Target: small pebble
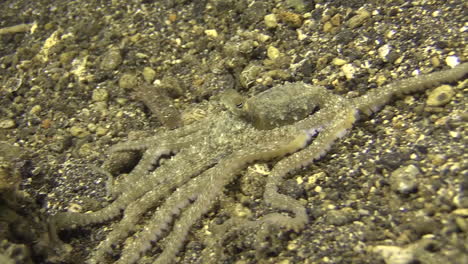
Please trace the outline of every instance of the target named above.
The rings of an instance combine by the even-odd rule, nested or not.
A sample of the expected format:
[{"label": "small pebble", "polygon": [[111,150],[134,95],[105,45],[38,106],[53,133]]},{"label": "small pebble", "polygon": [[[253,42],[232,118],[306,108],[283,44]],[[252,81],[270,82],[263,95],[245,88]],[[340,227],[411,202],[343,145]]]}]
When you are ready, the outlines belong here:
[{"label": "small pebble", "polygon": [[69,131],[72,136],[80,138],[83,138],[89,135],[89,131],[87,129],[80,126],[72,126]]},{"label": "small pebble", "polygon": [[387,79],[385,75],[378,75],[376,79],[376,83],[378,86],[382,86],[383,84],[387,82]]},{"label": "small pebble", "polygon": [[427,100],[426,103],[429,106],[442,106],[450,102],[453,97],[455,93],[453,89],[450,85],[443,85],[436,88],[430,92]]},{"label": "small pebble", "polygon": [[103,127],[98,126],[96,129],[96,135],[100,136],[104,136],[106,133],[107,135],[108,129]]},{"label": "small pebble", "polygon": [[431,64],[434,66],[432,67],[439,67],[441,63],[440,59],[438,57],[434,56],[435,57],[431,57],[430,62],[431,60]]},{"label": "small pebble", "polygon": [[95,132],[97,127],[96,124],[92,123],[90,123],[87,125],[87,129],[91,132]]},{"label": "small pebble", "polygon": [[460,64],[460,61],[458,57],[456,56],[448,56],[445,61],[447,65],[453,68],[454,67]]},{"label": "small pebble", "polygon": [[392,39],[397,35],[397,31],[393,30],[390,30],[387,32],[386,33],[385,35],[387,37],[385,38]]},{"label": "small pebble", "polygon": [[267,50],[267,55],[271,60],[275,60],[276,59],[280,56],[280,52],[277,48],[273,46],[269,46]]},{"label": "small pebble", "polygon": [[254,47],[254,41],[250,40],[245,40],[247,41],[242,41],[238,47],[239,52],[243,53],[244,54],[249,54],[253,51]]},{"label": "small pebble", "polygon": [[324,23],[323,28],[323,32],[327,33],[331,32],[334,27],[333,26],[331,22],[328,21]]},{"label": "small pebble", "polygon": [[218,34],[216,30],[214,29],[207,29],[209,30],[205,30],[205,33],[208,37],[213,38],[213,39],[218,37]]},{"label": "small pebble", "polygon": [[125,89],[132,89],[137,86],[138,82],[138,79],[136,75],[130,73],[126,73],[122,75],[119,80],[119,84],[120,88]]},{"label": "small pebble", "polygon": [[30,114],[34,115],[39,113],[42,109],[43,108],[39,105],[34,105],[29,112]]},{"label": "small pebble", "polygon": [[152,83],[154,80],[156,75],[156,71],[149,67],[145,67],[142,74],[145,81],[149,83]]},{"label": "small pebble", "polygon": [[371,16],[370,12],[364,9],[359,9],[361,10],[358,10],[356,15],[349,19],[349,20],[347,23],[348,27],[352,29],[353,29],[360,26]]},{"label": "small pebble", "polygon": [[234,212],[237,217],[243,217],[241,218],[249,217],[253,214],[252,213],[250,209],[240,204],[236,204],[234,208]]},{"label": "small pebble", "polygon": [[103,70],[108,71],[113,70],[120,66],[122,62],[122,57],[119,50],[117,49],[112,49],[110,50],[104,54],[100,64],[100,68]]},{"label": "small pebble", "polygon": [[109,94],[108,94],[107,90],[100,88],[93,90],[92,96],[92,100],[96,102],[104,102],[108,100],[108,98]]},{"label": "small pebble", "polygon": [[449,134],[451,137],[456,139],[461,137],[461,134],[457,131],[449,131]]},{"label": "small pebble", "polygon": [[267,28],[276,28],[278,24],[277,19],[275,14],[269,14],[264,17],[264,21]]},{"label": "small pebble", "polygon": [[345,76],[348,80],[353,79],[355,74],[357,71],[353,64],[349,63],[342,66],[341,69],[343,72]]},{"label": "small pebble", "polygon": [[243,70],[240,75],[240,82],[243,87],[248,87],[254,83],[259,74],[262,70],[262,67],[256,64],[252,64],[254,63],[247,65]]},{"label": "small pebble", "polygon": [[416,191],[418,186],[417,177],[420,173],[419,169],[413,165],[408,165],[410,166],[401,167],[391,173],[390,180],[391,187],[395,192],[403,194],[408,194],[412,192]]},{"label": "small pebble", "polygon": [[406,264],[413,263],[413,261],[415,261],[412,251],[407,249],[395,246],[390,246],[382,245],[380,246],[376,246],[372,248],[372,252],[379,254],[384,260],[386,264]]},{"label": "small pebble", "polygon": [[333,64],[337,66],[342,66],[347,63],[347,61],[343,59],[338,58],[334,58],[332,61]]},{"label": "small pebble", "polygon": [[301,15],[292,12],[286,11],[282,11],[280,12],[279,12],[278,16],[281,21],[287,24],[292,27],[297,28],[301,27],[303,22],[303,19]]},{"label": "small pebble", "polygon": [[379,48],[378,49],[378,53],[380,58],[381,58],[385,61],[387,61],[387,57],[390,53],[391,49],[390,45],[386,44],[384,45]]},{"label": "small pebble", "polygon": [[82,147],[79,147],[78,152],[77,152],[80,157],[90,157],[99,155],[95,152],[95,151],[91,143],[85,143],[80,146]]},{"label": "small pebble", "polygon": [[15,128],[16,126],[16,124],[14,120],[12,119],[3,119],[5,120],[0,120],[0,128],[2,129],[6,129]]},{"label": "small pebble", "polygon": [[339,26],[341,23],[341,15],[339,14],[337,14],[333,16],[330,20],[331,24],[334,26]]}]

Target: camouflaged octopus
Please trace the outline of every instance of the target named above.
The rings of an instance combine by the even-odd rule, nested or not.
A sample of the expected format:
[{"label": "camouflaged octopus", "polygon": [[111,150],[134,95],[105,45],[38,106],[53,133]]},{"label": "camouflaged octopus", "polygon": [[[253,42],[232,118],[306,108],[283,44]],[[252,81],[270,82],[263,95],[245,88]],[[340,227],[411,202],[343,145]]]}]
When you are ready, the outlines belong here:
[{"label": "camouflaged octopus", "polygon": [[[162,132],[152,137],[118,144],[110,152],[139,151],[143,153],[138,163],[115,189],[113,194],[116,198],[110,205],[98,211],[89,213],[61,213],[51,217],[51,222],[57,229],[63,229],[103,222],[122,216],[91,256],[88,263],[107,263],[107,257],[119,244],[123,245],[116,263],[136,263],[151,249],[153,244],[163,239],[162,251],[156,257],[154,263],[166,264],[175,261],[177,253],[182,249],[188,234],[193,225],[212,209],[222,195],[225,187],[231,182],[250,164],[260,161],[272,161],[273,167],[268,176],[264,194],[264,201],[278,211],[248,222],[250,226],[269,224],[289,230],[300,231],[308,222],[307,210],[296,200],[278,192],[278,186],[285,175],[312,163],[326,154],[333,142],[345,134],[361,114],[369,115],[376,111],[393,97],[425,89],[439,84],[463,78],[468,73],[468,62],[452,69],[400,81],[372,90],[360,97],[349,99],[331,93],[324,87],[310,85],[300,82],[276,86],[245,101],[233,92],[227,92],[224,100],[228,110],[221,110],[216,114],[190,125],[175,130]],[[151,214],[149,220],[142,215]]]}]

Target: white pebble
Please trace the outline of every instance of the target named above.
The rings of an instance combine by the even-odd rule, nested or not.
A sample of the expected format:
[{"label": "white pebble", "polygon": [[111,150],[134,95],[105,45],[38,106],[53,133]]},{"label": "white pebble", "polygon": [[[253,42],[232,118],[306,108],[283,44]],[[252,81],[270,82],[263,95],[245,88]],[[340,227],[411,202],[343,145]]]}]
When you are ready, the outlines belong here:
[{"label": "white pebble", "polygon": [[461,63],[460,62],[460,61],[458,57],[456,56],[448,56],[445,60],[446,64],[452,68],[453,68]]}]

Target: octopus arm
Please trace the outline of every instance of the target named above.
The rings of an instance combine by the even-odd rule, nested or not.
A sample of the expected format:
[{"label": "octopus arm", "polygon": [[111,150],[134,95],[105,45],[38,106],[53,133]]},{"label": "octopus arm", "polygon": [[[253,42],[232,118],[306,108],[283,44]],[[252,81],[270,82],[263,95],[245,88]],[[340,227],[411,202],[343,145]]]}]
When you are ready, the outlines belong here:
[{"label": "octopus arm", "polygon": [[312,142],[312,143],[303,149],[279,161],[273,168],[267,179],[264,195],[265,201],[273,207],[280,210],[289,211],[294,214],[294,218],[277,213],[266,215],[262,221],[270,222],[276,225],[297,231],[302,230],[308,219],[305,208],[296,200],[288,196],[278,192],[278,186],[286,175],[291,172],[309,165],[314,161],[320,159],[331,147],[335,140],[343,136],[347,130],[351,128],[356,119],[355,111],[351,107],[347,107],[341,112],[337,114],[334,120],[328,127],[324,128]]},{"label": "octopus arm", "polygon": [[[158,167],[155,171],[147,176],[142,176],[148,173],[136,174],[135,178],[143,178],[132,183],[126,185],[132,188],[127,188],[125,192],[121,193],[116,200],[106,207],[94,212],[86,213],[73,213],[69,212],[59,213],[50,218],[50,222],[59,230],[72,227],[83,226],[107,221],[116,217],[131,203],[138,200],[138,198],[145,195],[149,196],[152,195],[153,206],[163,197],[169,194],[176,187],[182,185],[192,177],[199,174],[214,163],[217,159],[216,153],[210,153],[210,157],[204,157],[201,161],[194,156],[190,159],[178,157],[163,166]],[[156,186],[159,186],[157,195],[147,193]],[[182,169],[184,173],[176,173],[174,173]],[[182,175],[175,177],[170,177],[175,174]]]},{"label": "octopus arm", "polygon": [[[148,148],[144,153],[137,165],[133,168],[131,172],[124,177],[118,185],[113,184],[114,180],[111,174],[111,186],[108,186],[113,197],[116,197],[121,194],[126,192],[133,187],[133,184],[139,180],[155,167],[158,162],[163,156],[171,154],[178,151],[180,149],[173,146],[157,146],[159,147]],[[104,168],[109,165],[104,164]]]},{"label": "octopus arm", "polygon": [[[107,237],[98,247],[94,255],[93,259],[102,259],[105,255],[111,251],[113,245],[117,244],[122,239],[126,237],[134,230],[142,216],[146,212],[157,205],[163,198],[169,196],[177,186],[184,186],[175,191],[179,194],[179,197],[172,198],[180,200],[180,193],[184,191],[186,192],[190,192],[190,190],[185,190],[185,184],[190,181],[198,181],[190,178],[195,177],[205,171],[216,161],[216,155],[212,155],[213,157],[202,160],[191,161],[177,157],[171,164],[166,164],[157,170],[158,175],[167,175],[172,179],[156,186],[148,191],[141,197],[139,199],[132,202],[125,208],[123,217],[114,227]],[[175,169],[172,164],[182,168],[185,168],[184,173],[174,173]],[[174,206],[170,204],[168,199],[163,206]],[[158,211],[157,214],[162,214],[163,212]],[[175,174],[183,175],[181,176],[176,176]],[[152,181],[148,181],[148,186]],[[187,186],[188,189],[193,188]],[[179,205],[184,203],[182,201]]]},{"label": "octopus arm", "polygon": [[[175,216],[179,214],[182,209],[186,208],[175,223],[172,231],[167,238],[163,251],[154,263],[168,263],[172,262],[182,246],[189,231],[193,224],[203,216],[215,203],[227,184],[244,168],[250,163],[257,160],[268,160],[294,152],[304,147],[310,138],[305,132],[285,143],[283,142],[275,146],[261,147],[255,150],[233,154],[199,176],[193,179],[175,191],[165,202],[153,216],[145,228],[136,237],[136,239],[122,250],[122,255],[117,263],[135,263],[151,246],[151,242],[155,242],[160,239],[163,232],[168,226]],[[207,189],[211,192],[201,192]]]},{"label": "octopus arm", "polygon": [[[226,221],[222,224],[214,227],[213,237],[207,239],[207,244],[201,255],[201,263],[211,263],[221,259],[223,243],[226,239],[241,230],[258,228],[263,225],[283,228],[297,232],[304,228],[308,221],[308,218],[305,207],[298,201],[288,196],[278,192],[278,186],[287,174],[308,165],[314,161],[320,159],[328,150],[335,140],[343,136],[345,131],[351,128],[357,117],[353,108],[349,105],[345,107],[342,104],[339,108],[342,110],[331,115],[309,117],[305,124],[314,125],[318,119],[327,118],[327,126],[319,129],[311,129],[305,130],[305,133],[299,135],[295,140],[296,144],[292,143],[289,145],[295,145],[296,150],[289,152],[290,155],[285,157],[275,164],[267,179],[264,195],[265,202],[276,209],[293,213],[294,218],[280,213],[271,213],[264,216],[257,220],[251,221],[234,217]],[[260,243],[262,233],[257,233],[257,242]],[[312,136],[319,132],[317,136],[310,142]]]},{"label": "octopus arm", "polygon": [[457,66],[451,69],[432,73],[402,80],[389,84],[383,87],[370,90],[367,94],[357,98],[351,99],[351,103],[361,112],[370,115],[378,110],[394,97],[403,95],[433,87],[445,82],[452,82],[462,78],[468,73],[468,62]]}]

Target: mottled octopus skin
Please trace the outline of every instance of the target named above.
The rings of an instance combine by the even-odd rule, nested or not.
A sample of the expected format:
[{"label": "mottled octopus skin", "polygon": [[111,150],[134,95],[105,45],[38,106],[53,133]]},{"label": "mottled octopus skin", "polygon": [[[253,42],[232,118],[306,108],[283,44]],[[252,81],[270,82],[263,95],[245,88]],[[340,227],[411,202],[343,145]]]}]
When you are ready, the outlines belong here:
[{"label": "mottled octopus skin", "polygon": [[[324,87],[310,85],[300,82],[283,84],[245,100],[231,91],[224,100],[229,111],[220,109],[216,114],[190,125],[170,131],[163,131],[150,138],[118,144],[110,152],[142,151],[143,155],[140,161],[112,192],[116,198],[110,205],[98,211],[89,213],[61,213],[51,217],[50,223],[58,229],[62,229],[104,222],[123,215],[121,220],[115,224],[107,237],[90,256],[88,263],[108,263],[106,256],[122,241],[131,236],[124,244],[116,263],[137,263],[157,241],[166,236],[161,252],[152,263],[166,264],[173,262],[181,249],[192,226],[217,203],[225,188],[245,167],[257,161],[277,160],[268,176],[264,194],[264,201],[273,208],[292,213],[292,217],[274,212],[258,219],[239,223],[226,221],[226,225],[234,227],[258,227],[261,223],[298,231],[303,229],[308,220],[305,208],[296,200],[278,192],[278,186],[285,175],[310,164],[324,156],[334,142],[348,131],[361,114],[370,115],[395,97],[436,86],[441,83],[462,79],[468,72],[468,62],[451,69],[403,80],[372,90],[360,97],[349,99],[333,94]],[[137,228],[146,212],[151,212],[151,218],[142,224],[144,228]],[[173,155],[161,165],[153,169],[163,155]],[[214,249],[209,246],[204,250],[203,256],[209,256]]]}]

